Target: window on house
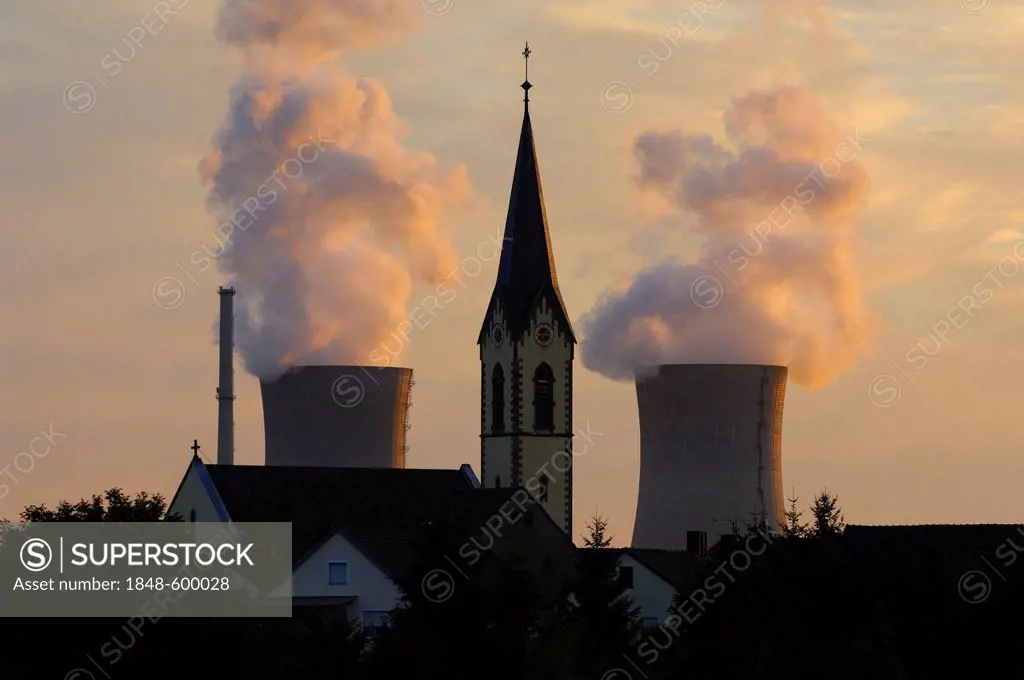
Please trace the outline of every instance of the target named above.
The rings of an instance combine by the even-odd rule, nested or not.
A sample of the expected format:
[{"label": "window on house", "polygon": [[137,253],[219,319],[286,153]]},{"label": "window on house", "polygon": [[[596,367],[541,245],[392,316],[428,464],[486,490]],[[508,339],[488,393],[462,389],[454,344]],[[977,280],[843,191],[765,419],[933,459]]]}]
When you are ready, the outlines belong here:
[{"label": "window on house", "polygon": [[492,410],[491,416],[492,422],[492,433],[500,433],[505,431],[505,423],[504,419],[505,411],[505,384],[502,366],[499,364],[494,367],[491,380],[492,398],[491,404]]},{"label": "window on house", "polygon": [[501,488],[502,486],[502,479],[500,475],[497,475],[495,479],[495,488]]},{"label": "window on house", "polygon": [[551,367],[546,363],[541,363],[537,368],[533,376],[534,390],[534,430],[538,432],[553,432],[554,388],[554,377]]},{"label": "window on house", "polygon": [[633,588],[634,584],[633,573],[633,567],[627,566],[619,566],[619,577],[622,587],[627,588]]},{"label": "window on house", "polygon": [[548,501],[549,483],[549,479],[546,474],[542,474],[539,485],[538,500],[540,503],[546,507]]},{"label": "window on house", "polygon": [[659,623],[659,619],[656,617],[643,617],[641,624],[643,628],[654,628],[658,627]]},{"label": "window on house", "polygon": [[348,579],[347,562],[329,562],[328,567],[328,584],[333,585],[344,585],[348,584]]},{"label": "window on house", "polygon": [[195,509],[191,509],[190,512],[189,517],[189,521],[193,523],[195,523],[196,519],[196,513]]},{"label": "window on house", "polygon": [[386,611],[362,611],[362,626],[366,629],[375,629],[380,628],[386,625]]}]

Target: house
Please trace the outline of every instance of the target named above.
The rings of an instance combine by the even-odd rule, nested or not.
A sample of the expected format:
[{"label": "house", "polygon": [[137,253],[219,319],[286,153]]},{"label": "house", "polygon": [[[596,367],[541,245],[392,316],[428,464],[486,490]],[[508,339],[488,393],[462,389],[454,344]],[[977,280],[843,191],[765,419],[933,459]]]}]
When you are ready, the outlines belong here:
[{"label": "house", "polygon": [[457,470],[220,465],[206,464],[194,456],[168,510],[192,522],[292,522],[292,607],[317,607],[375,628],[399,602],[402,594],[399,584],[412,576],[417,563],[417,544],[427,526],[455,521],[465,534],[465,542],[431,572],[423,575],[423,593],[441,602],[460,579],[474,578],[483,554],[490,553],[504,560],[519,559],[542,581],[553,584],[566,578],[575,554],[570,539],[525,490],[516,488],[482,489],[468,464]]},{"label": "house", "polygon": [[584,552],[599,550],[611,551],[618,555],[618,574],[627,594],[639,609],[644,628],[656,627],[668,614],[674,598],[678,594],[685,596],[694,583],[693,576],[704,561],[697,553],[678,550],[669,550],[626,548],[583,548]]}]

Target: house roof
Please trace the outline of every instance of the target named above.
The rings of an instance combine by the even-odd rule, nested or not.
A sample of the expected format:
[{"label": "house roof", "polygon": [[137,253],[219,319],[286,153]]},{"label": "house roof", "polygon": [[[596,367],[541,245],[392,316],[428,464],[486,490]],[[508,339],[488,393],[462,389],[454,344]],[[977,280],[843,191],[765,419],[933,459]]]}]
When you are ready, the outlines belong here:
[{"label": "house roof", "polygon": [[678,590],[684,590],[692,584],[694,575],[701,564],[705,561],[693,553],[681,550],[640,549],[630,548],[626,552],[631,556]]},{"label": "house roof", "polygon": [[463,526],[482,527],[509,502],[516,489],[476,489],[462,470],[354,468],[334,468],[271,466],[207,465],[207,470],[233,522],[291,522],[293,535],[293,565],[298,566],[332,536],[339,533],[394,580],[415,567],[417,543],[425,524],[445,517],[456,518]]},{"label": "house roof", "polygon": [[959,536],[1006,535],[1007,531],[1014,532],[1019,528],[1020,524],[922,524],[918,525],[848,525],[845,530],[845,535],[859,536],[863,535],[905,537],[913,534],[931,537],[940,535]]},{"label": "house roof", "polygon": [[1020,525],[1006,524],[934,524],[930,525],[848,525],[843,534],[844,542],[860,553],[887,554],[893,557],[908,553],[937,555],[941,553],[949,553],[955,564],[995,550],[1008,539],[1016,537],[1019,542],[1024,536],[1024,529]]},{"label": "house roof", "polygon": [[678,590],[683,590],[691,586],[693,582],[693,576],[697,571],[698,567],[706,561],[697,555],[681,550],[644,549],[632,548],[580,548],[583,552],[602,551],[610,551],[618,555],[628,555],[666,582]]},{"label": "house roof", "polygon": [[[922,559],[926,560],[931,570],[959,575],[973,564],[978,567],[983,557],[998,557],[997,549],[1013,540],[1024,545],[1024,526],[1012,524],[934,524],[930,525],[847,525],[842,537],[842,543],[847,546],[867,564],[881,570],[891,570],[896,565],[902,565],[913,571],[912,578],[919,579],[918,571]],[[680,592],[693,588],[704,573],[702,569],[736,546],[733,538],[727,536],[713,547],[705,558],[683,550],[608,548],[618,554],[627,554]]]}]

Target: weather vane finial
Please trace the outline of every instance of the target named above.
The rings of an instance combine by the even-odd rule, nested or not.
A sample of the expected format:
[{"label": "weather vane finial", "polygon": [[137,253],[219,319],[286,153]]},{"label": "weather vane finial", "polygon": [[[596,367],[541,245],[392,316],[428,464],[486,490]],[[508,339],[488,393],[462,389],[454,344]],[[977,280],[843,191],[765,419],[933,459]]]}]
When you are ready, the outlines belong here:
[{"label": "weather vane finial", "polygon": [[532,52],[527,42],[523,51],[522,54],[524,56],[525,70],[526,77],[522,85],[525,93],[524,102],[528,107],[528,91],[532,86],[528,79],[528,60]]}]

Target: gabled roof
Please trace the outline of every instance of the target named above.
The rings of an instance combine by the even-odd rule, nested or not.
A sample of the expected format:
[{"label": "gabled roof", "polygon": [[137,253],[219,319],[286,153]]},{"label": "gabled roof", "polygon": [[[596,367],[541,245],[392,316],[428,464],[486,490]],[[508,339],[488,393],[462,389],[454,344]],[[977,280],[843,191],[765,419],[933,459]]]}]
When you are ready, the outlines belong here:
[{"label": "gabled roof", "polygon": [[[542,298],[546,298],[555,315],[574,343],[575,337],[558,286],[534,141],[530,116],[527,109],[524,114],[507,215],[498,274],[487,313],[500,300],[511,333],[516,334],[528,328],[530,311]],[[487,320],[486,316],[477,343],[483,340]]]},{"label": "gabled roof", "polygon": [[697,573],[700,565],[706,563],[706,560],[686,551],[677,550],[644,549],[630,548],[579,548],[584,552],[609,551],[619,556],[628,555],[677,590],[685,590],[693,585],[693,576]]},{"label": "gabled roof", "polygon": [[690,552],[679,550],[668,550],[628,548],[627,553],[671,585],[678,591],[682,591],[692,586],[694,575],[706,560]]},{"label": "gabled roof", "polygon": [[[427,523],[454,517],[465,526],[482,527],[506,507],[517,488],[477,489],[463,470],[292,467],[288,466],[232,466],[208,465],[207,470],[233,522],[292,522],[293,540],[293,566],[298,566],[335,534],[340,534],[390,577],[396,581],[415,567],[417,544]],[[548,518],[555,534],[562,535],[561,530]],[[571,542],[565,537],[566,549],[571,551]],[[546,512],[535,513],[546,518]]]},{"label": "gabled roof", "polygon": [[205,466],[233,522],[291,522],[293,526],[293,561],[296,566],[338,531],[381,567],[389,572],[401,558],[393,553],[436,507],[439,499],[447,497],[450,492],[473,490],[469,482],[461,470],[438,470],[280,466],[209,465]]}]

